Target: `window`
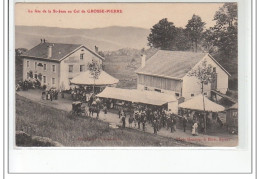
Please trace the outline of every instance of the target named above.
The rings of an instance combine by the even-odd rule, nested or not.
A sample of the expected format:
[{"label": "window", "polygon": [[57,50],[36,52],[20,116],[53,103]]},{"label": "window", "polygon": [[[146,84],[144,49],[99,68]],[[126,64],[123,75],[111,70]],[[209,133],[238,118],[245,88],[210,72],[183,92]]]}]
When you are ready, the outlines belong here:
[{"label": "window", "polygon": [[80,72],[84,72],[85,70],[85,65],[80,65]]},{"label": "window", "polygon": [[35,69],[37,69],[37,62],[35,62]]},{"label": "window", "polygon": [[194,97],[194,94],[191,94],[191,97]]},{"label": "window", "polygon": [[144,90],[148,90],[148,87],[144,87]]},{"label": "window", "polygon": [[68,84],[70,85],[72,78],[68,78]]},{"label": "window", "polygon": [[83,52],[81,55],[80,53],[80,59],[83,60],[84,56]]},{"label": "window", "polygon": [[71,72],[72,74],[73,70],[73,65],[69,65],[69,72]]},{"label": "window", "polygon": [[213,67],[213,72],[216,72],[216,67]]},{"label": "window", "polygon": [[43,83],[46,84],[46,76],[43,76]]},{"label": "window", "polygon": [[207,92],[203,92],[205,93],[203,94],[207,96]]},{"label": "window", "polygon": [[162,92],[161,91],[160,89],[154,89],[154,91],[158,92]]},{"label": "window", "polygon": [[37,79],[38,79],[38,75],[36,74],[34,74],[34,78]]},{"label": "window", "polygon": [[52,71],[55,72],[56,72],[56,65],[52,65]]},{"label": "window", "polygon": [[55,82],[55,78],[52,78],[52,83],[54,86]]},{"label": "window", "polygon": [[233,111],[232,113],[232,117],[235,117],[233,118],[237,117],[238,113],[237,111]]},{"label": "window", "polygon": [[47,65],[45,64],[42,66],[44,67],[44,71],[48,70],[47,69]]},{"label": "window", "polygon": [[179,97],[179,93],[175,93],[175,96],[178,97]]},{"label": "window", "polygon": [[30,66],[30,63],[27,59],[27,68],[31,67]]}]

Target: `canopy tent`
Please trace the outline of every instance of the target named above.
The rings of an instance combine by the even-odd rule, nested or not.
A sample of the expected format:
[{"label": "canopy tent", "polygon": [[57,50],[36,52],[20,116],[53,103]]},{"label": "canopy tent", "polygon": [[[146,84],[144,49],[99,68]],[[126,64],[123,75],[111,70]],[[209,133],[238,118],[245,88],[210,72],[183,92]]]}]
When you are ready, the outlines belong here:
[{"label": "canopy tent", "polygon": [[176,102],[177,104],[177,100],[175,96],[157,92],[153,91],[144,91],[133,89],[124,89],[118,88],[106,87],[101,93],[96,96],[103,98],[108,98],[121,100],[133,102],[138,103],[148,104],[161,106],[161,105],[172,102]]},{"label": "canopy tent", "polygon": [[[204,110],[203,105],[203,96],[204,95],[200,94],[187,101],[180,104],[179,105],[180,108],[184,108],[187,109],[203,111]],[[213,102],[210,100],[205,96],[204,97],[205,107],[205,111],[214,112],[220,112],[225,110],[226,109],[222,106],[218,104]]]},{"label": "canopy tent", "polygon": [[71,80],[71,84],[80,85],[92,85],[101,86],[117,84],[119,81],[119,80],[113,77],[104,71],[101,71],[99,78],[95,80],[94,79],[90,73],[91,72],[87,71],[85,72],[84,72],[75,77]]},{"label": "canopy tent", "polygon": [[237,103],[233,105],[229,108],[226,110],[233,109],[238,109],[238,103]]}]

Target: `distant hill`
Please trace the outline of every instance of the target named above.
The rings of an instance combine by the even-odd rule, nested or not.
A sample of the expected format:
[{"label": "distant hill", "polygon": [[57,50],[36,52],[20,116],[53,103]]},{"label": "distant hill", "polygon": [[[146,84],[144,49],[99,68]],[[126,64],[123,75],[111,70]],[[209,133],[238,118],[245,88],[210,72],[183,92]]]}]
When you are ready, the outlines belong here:
[{"label": "distant hill", "polygon": [[33,47],[39,43],[41,38],[45,38],[48,42],[65,43],[71,43],[82,44],[92,49],[95,45],[99,47],[99,50],[103,51],[107,51],[116,50],[123,48],[132,48],[139,49],[147,47],[147,37],[150,31],[149,29],[140,28],[136,27],[126,27],[114,26],[101,28],[87,29],[60,28],[55,27],[33,26],[16,26],[15,33],[15,48],[25,48],[29,49]]}]

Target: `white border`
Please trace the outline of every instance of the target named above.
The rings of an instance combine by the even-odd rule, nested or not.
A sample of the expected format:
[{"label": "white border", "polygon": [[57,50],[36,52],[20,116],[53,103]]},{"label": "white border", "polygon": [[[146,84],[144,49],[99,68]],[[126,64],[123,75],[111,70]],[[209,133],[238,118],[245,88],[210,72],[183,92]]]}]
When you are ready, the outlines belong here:
[{"label": "white border", "polygon": [[[251,106],[251,24],[250,16],[251,8],[250,1],[244,0],[238,0],[239,24],[239,127],[239,146],[236,148],[198,148],[164,147],[160,148],[150,147],[138,147],[134,148],[130,147],[93,147],[89,148],[83,147],[57,148],[47,148],[14,149],[14,137],[13,133],[14,119],[14,95],[9,93],[9,172],[14,173],[71,173],[127,173],[131,172],[138,173],[154,173],[158,172],[173,173],[246,173],[251,172]],[[9,91],[14,91],[14,83],[10,81],[14,78],[13,72],[14,62],[14,51],[13,6],[12,0],[10,2],[9,40],[10,44],[9,49]],[[206,1],[209,2],[221,2],[219,1]],[[179,3],[185,1],[175,1]],[[55,2],[53,1],[43,1],[46,2]],[[71,2],[67,0],[62,2]],[[78,1],[82,3],[87,1]],[[155,3],[160,1],[151,1]],[[220,1],[224,3],[229,1]],[[28,2],[36,2],[34,1],[25,1]],[[198,2],[206,2],[204,1],[195,1]]]}]

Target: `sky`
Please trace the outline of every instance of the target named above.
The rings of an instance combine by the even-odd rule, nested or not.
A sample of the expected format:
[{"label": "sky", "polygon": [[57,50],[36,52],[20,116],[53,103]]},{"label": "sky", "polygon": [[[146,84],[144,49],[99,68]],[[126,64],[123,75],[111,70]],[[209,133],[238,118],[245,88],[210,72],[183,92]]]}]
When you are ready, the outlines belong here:
[{"label": "sky", "polygon": [[[206,24],[206,28],[214,26],[215,22],[213,20],[215,12],[224,4],[222,3],[16,3],[15,8],[15,25],[38,26],[58,27],[67,28],[85,28],[89,29],[94,28],[100,28],[110,26],[131,26],[149,29],[163,18],[168,18],[168,21],[173,22],[176,27],[185,27],[188,21],[192,16],[194,14],[199,15]],[[89,10],[102,10],[106,13],[86,13]],[[111,10],[118,10],[118,13],[111,13]],[[65,12],[67,13],[58,13],[59,10]],[[36,14],[35,10],[39,11]]]}]

